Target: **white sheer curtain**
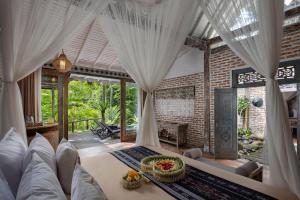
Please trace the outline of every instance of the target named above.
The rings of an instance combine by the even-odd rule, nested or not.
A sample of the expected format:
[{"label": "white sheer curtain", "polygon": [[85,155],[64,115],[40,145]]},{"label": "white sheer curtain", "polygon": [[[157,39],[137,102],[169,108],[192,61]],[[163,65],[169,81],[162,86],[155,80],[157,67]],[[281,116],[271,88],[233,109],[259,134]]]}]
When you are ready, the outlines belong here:
[{"label": "white sheer curtain", "polygon": [[41,92],[42,74],[42,68],[38,68],[34,73],[34,81],[35,99],[35,122],[40,122],[42,121],[41,104]]},{"label": "white sheer curtain", "polygon": [[271,184],[280,187],[287,187],[300,197],[300,167],[292,141],[292,137],[288,121],[288,117],[286,105],[281,94],[278,83],[275,77],[279,63],[281,46],[283,24],[284,8],[283,0],[229,0],[225,1],[215,0],[201,0],[201,7],[217,32],[228,46],[247,64],[266,77],[266,103],[267,121],[266,134],[270,172]]},{"label": "white sheer curtain", "polygon": [[195,12],[198,6],[198,2],[194,0],[147,0],[129,0],[125,1],[119,0],[110,0],[108,8],[100,18],[102,27],[122,65],[130,75],[143,90],[147,92],[145,103],[137,137],[136,143],[140,145],[148,145],[159,146],[158,132],[153,105],[152,93],[154,89],[165,76],[172,65],[185,40],[195,16]]},{"label": "white sheer curtain", "polygon": [[106,1],[92,0],[79,1],[73,0],[52,0],[48,1],[34,0],[0,0],[0,25],[1,29],[0,36],[0,44],[2,80],[3,80],[0,97],[0,139],[11,126],[15,127],[17,131],[21,133],[26,142],[26,133],[24,120],[22,110],[21,98],[19,89],[16,82],[31,73],[48,61],[62,48],[64,44],[70,40],[74,34],[81,26],[85,26],[91,21],[94,16],[95,12],[99,12],[106,5]]}]

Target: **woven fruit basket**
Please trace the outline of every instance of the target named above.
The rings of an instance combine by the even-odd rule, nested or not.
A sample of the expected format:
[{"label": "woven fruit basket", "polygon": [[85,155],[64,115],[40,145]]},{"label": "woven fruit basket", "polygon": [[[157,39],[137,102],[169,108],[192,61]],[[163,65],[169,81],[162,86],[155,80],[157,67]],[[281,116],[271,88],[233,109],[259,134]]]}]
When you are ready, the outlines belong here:
[{"label": "woven fruit basket", "polygon": [[143,177],[142,174],[139,173],[133,170],[129,170],[126,175],[122,177],[121,182],[122,186],[126,189],[132,190],[130,189],[135,189],[141,186]]},{"label": "woven fruit basket", "polygon": [[144,158],[141,162],[141,171],[145,172],[146,173],[151,173],[153,177],[157,180],[161,182],[170,183],[178,181],[185,177],[185,164],[183,160],[177,157],[159,155],[157,156],[151,156]]}]

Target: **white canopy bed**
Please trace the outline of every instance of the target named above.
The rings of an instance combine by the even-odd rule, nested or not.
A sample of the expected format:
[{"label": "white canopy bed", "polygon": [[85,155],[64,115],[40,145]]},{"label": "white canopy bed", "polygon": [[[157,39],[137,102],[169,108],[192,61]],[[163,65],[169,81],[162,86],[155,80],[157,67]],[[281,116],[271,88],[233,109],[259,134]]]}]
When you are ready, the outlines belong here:
[{"label": "white canopy bed", "polygon": [[[145,146],[162,154],[173,155],[171,152],[160,150],[152,98],[152,93],[154,89],[169,71],[180,51],[187,35],[190,31],[197,8],[200,5],[216,31],[227,45],[248,64],[252,66],[267,78],[267,132],[268,152],[272,182],[267,184],[291,190],[300,198],[300,166],[294,149],[292,148],[286,109],[277,82],[274,78],[278,65],[282,33],[283,13],[283,0],[266,0],[262,1],[236,0],[221,1],[217,0],[210,1],[206,0],[149,0],[104,0],[100,1],[92,0],[81,1],[63,0],[46,1],[30,0],[21,1],[17,0],[3,0],[0,5],[1,51],[0,56],[1,87],[0,92],[0,138],[3,138],[10,127],[15,127],[17,132],[21,134],[23,140],[27,141],[20,94],[17,81],[36,70],[55,55],[73,37],[80,27],[86,26],[97,16],[108,39],[122,66],[135,81],[147,94],[136,143]],[[117,183],[122,171],[129,168],[110,154],[104,154],[84,160],[83,165],[97,180],[110,199],[131,199],[161,197],[166,200],[174,198],[152,184],[132,192],[124,192]],[[278,199],[297,199],[290,192],[259,183],[209,167],[203,164],[184,158],[187,163],[203,171]],[[109,173],[112,165],[116,168],[115,172]]]}]

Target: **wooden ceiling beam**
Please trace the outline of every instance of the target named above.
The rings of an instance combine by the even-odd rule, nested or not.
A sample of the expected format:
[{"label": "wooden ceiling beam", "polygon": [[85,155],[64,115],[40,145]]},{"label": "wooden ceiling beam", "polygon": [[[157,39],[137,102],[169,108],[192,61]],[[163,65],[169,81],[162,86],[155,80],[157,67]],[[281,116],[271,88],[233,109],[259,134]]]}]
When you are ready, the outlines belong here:
[{"label": "wooden ceiling beam", "polygon": [[74,66],[71,71],[72,74],[88,75],[91,76],[102,77],[118,79],[124,79],[129,81],[133,81],[132,79],[127,73],[121,72],[112,71],[101,69],[92,68],[80,66]]},{"label": "wooden ceiling beam", "polygon": [[[296,8],[291,9],[285,12],[285,19],[287,19],[298,16],[300,15],[300,7],[296,7]],[[220,36],[216,36],[216,37],[209,39],[208,38],[209,44],[213,44],[218,43],[223,41]],[[289,29],[290,26],[294,26],[295,24],[291,25],[289,25],[283,28],[285,32],[285,29]],[[242,27],[244,28],[242,29],[249,28],[250,31],[250,25],[245,26],[247,27]],[[239,31],[239,29],[235,30],[238,31]]]},{"label": "wooden ceiling beam", "polygon": [[295,8],[285,11],[285,19],[291,18],[296,16],[300,14],[300,7],[295,7]]},{"label": "wooden ceiling beam", "polygon": [[207,40],[205,39],[194,36],[188,36],[185,41],[185,45],[193,48],[197,48],[201,50],[206,50],[207,46]]}]

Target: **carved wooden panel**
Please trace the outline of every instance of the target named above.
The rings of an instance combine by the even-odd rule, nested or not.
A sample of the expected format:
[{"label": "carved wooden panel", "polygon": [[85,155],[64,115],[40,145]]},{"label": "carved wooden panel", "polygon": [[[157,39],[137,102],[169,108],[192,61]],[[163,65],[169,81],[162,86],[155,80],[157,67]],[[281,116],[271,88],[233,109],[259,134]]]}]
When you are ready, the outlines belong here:
[{"label": "carved wooden panel", "polygon": [[[265,84],[265,77],[250,67],[247,68],[232,70],[232,87],[236,88],[255,87],[260,86],[264,86]],[[299,83],[300,81],[300,60],[290,60],[292,61],[287,61],[281,62],[277,71],[276,78],[278,80],[279,84],[284,84]]]},{"label": "carved wooden panel", "polygon": [[237,90],[233,88],[228,88],[226,89],[215,89],[215,157],[221,159],[237,159]]}]

